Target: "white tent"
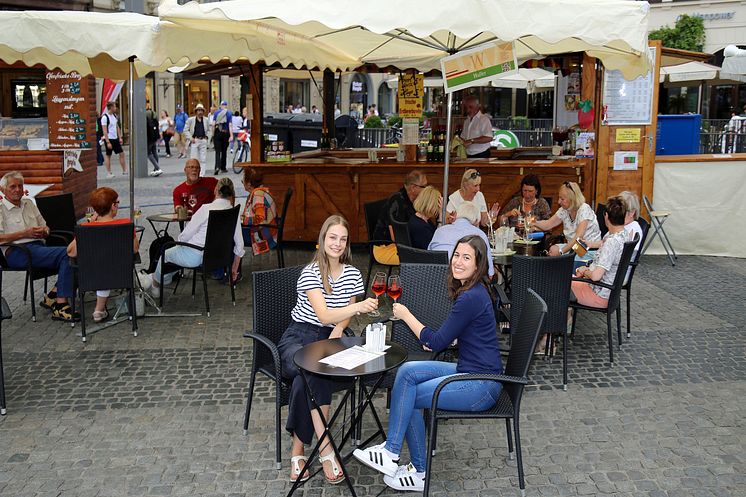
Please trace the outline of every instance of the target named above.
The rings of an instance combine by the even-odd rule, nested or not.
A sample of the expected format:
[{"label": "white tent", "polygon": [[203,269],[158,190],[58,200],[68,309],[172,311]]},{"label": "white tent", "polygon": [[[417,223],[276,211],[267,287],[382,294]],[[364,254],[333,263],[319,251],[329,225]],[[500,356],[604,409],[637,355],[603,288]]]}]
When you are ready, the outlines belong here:
[{"label": "white tent", "polygon": [[708,80],[746,82],[746,75],[728,74],[719,67],[701,62],[691,62],[660,68],[660,83],[667,81],[672,83],[685,82],[695,82]]},{"label": "white tent", "polygon": [[746,50],[740,49],[734,45],[729,45],[724,50],[723,71],[730,74],[741,75],[746,75]]},{"label": "white tent", "polygon": [[[276,38],[276,53],[286,53],[285,39],[307,39],[307,45],[298,45],[296,57],[304,58],[304,49],[320,43],[370,65],[422,71],[440,70],[440,58],[490,42],[512,42],[519,61],[570,52],[584,52],[601,60],[606,68],[619,70],[629,79],[646,74],[649,68],[647,53],[648,3],[622,0],[460,0],[378,0],[371,2],[344,0],[239,0],[179,5],[178,0],[162,0],[158,10],[160,17],[188,27],[218,31],[265,35]],[[450,155],[446,148],[443,196],[447,196],[447,183]],[[449,92],[446,134],[450,139],[452,96]]]}]

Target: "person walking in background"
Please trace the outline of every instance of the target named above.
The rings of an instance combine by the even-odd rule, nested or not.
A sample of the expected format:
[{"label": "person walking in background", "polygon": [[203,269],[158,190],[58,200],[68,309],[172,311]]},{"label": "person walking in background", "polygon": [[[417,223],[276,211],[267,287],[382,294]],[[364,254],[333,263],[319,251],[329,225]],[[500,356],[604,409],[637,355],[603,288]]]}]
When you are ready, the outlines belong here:
[{"label": "person walking in background", "polygon": [[230,144],[230,153],[233,154],[236,145],[238,140],[238,133],[242,130],[244,120],[240,112],[236,111],[232,117],[231,124],[232,140]]},{"label": "person walking in background", "polygon": [[157,142],[160,136],[158,121],[155,112],[149,108],[146,111],[146,127],[147,149],[147,155],[148,159],[154,167],[153,171],[148,174],[151,176],[158,176],[163,173],[159,166],[159,161],[157,147]]},{"label": "person walking in background", "polygon": [[184,137],[184,128],[189,117],[186,112],[183,111],[181,104],[177,104],[176,108],[176,112],[173,119],[174,131],[174,137],[173,135],[174,144],[179,152],[179,159],[183,158],[187,156],[186,149],[189,140]]},{"label": "person walking in background", "polygon": [[127,172],[124,152],[121,143],[121,129],[118,123],[119,119],[117,113],[117,105],[114,101],[106,103],[106,110],[101,118],[102,132],[105,145],[105,159],[104,164],[107,171],[107,178],[113,179],[114,175],[111,171],[111,157],[113,153],[117,154],[122,170],[124,176]]},{"label": "person walking in background", "polygon": [[211,135],[212,131],[204,114],[205,108],[200,102],[195,108],[196,115],[188,118],[184,130],[184,135],[187,141],[190,145],[190,158],[194,159],[198,159],[200,167],[200,176],[204,176],[206,172],[206,164],[207,144]]},{"label": "person walking in background", "polygon": [[229,144],[233,138],[232,124],[233,114],[228,109],[227,101],[221,101],[221,108],[213,113],[213,139],[215,150],[215,163],[214,174],[218,174],[221,172],[227,172],[227,151]]},{"label": "person walking in background", "polygon": [[175,132],[174,129],[174,123],[169,116],[167,110],[162,110],[160,114],[159,126],[159,130],[165,146],[166,155],[167,159],[171,157],[170,145],[170,141]]}]

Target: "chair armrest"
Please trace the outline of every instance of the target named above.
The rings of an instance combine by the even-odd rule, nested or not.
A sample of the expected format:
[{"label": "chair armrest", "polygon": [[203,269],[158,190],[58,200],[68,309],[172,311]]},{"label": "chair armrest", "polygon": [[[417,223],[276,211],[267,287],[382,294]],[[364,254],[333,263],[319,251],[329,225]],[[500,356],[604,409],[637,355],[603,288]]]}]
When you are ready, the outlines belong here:
[{"label": "chair armrest", "polygon": [[72,232],[62,231],[52,231],[46,238],[47,245],[54,246],[66,246],[70,244],[74,239],[74,235]]},{"label": "chair armrest", "polygon": [[282,378],[282,366],[279,351],[276,345],[268,338],[264,336],[250,332],[245,332],[243,335],[244,338],[249,338],[253,340],[255,345],[258,343],[266,347],[272,355],[276,373],[278,379]]},{"label": "chair armrest", "polygon": [[369,246],[380,245],[384,245],[395,244],[395,242],[391,240],[369,240],[360,243],[363,243]]},{"label": "chair armrest", "polygon": [[525,377],[521,377],[505,375],[485,374],[460,374],[448,377],[439,383],[434,392],[431,407],[433,413],[437,408],[437,403],[441,390],[446,386],[451,383],[459,381],[493,381],[503,383],[522,385],[528,384],[529,380]]},{"label": "chair armrest", "polygon": [[168,242],[163,245],[162,248],[162,254],[164,253],[166,249],[176,246],[182,246],[192,248],[200,251],[204,251],[204,247],[196,246],[196,245],[185,242],[175,241],[171,241],[173,242]]},{"label": "chair armrest", "polygon": [[606,283],[604,283],[600,281],[596,281],[586,278],[573,278],[572,281],[576,281],[583,282],[598,286],[612,290],[614,289],[613,285],[610,285]]}]

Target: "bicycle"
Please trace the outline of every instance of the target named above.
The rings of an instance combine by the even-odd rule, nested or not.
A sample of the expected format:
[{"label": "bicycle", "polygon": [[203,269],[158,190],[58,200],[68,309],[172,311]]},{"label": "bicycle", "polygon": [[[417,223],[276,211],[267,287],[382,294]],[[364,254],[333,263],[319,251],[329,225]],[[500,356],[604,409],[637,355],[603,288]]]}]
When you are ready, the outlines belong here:
[{"label": "bicycle", "polygon": [[250,133],[245,130],[238,131],[238,148],[235,152],[233,159],[232,169],[235,174],[240,174],[244,168],[236,165],[243,162],[248,162],[250,159]]}]

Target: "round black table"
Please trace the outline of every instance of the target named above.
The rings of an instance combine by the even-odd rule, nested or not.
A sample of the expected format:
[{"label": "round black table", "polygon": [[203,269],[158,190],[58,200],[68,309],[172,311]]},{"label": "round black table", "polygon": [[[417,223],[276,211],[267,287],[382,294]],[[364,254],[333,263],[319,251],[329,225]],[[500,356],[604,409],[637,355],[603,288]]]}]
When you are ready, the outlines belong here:
[{"label": "round black table", "polygon": [[191,215],[188,215],[186,219],[178,219],[175,213],[161,213],[152,215],[145,217],[150,224],[155,233],[156,237],[159,237],[161,232],[157,229],[155,223],[165,223],[165,227],[162,231],[164,235],[168,230],[168,228],[171,222],[178,222],[181,230],[183,231],[184,223],[191,219]]},{"label": "round black table", "polygon": [[[357,496],[344,463],[348,458],[341,455],[340,450],[353,433],[360,422],[365,408],[371,404],[372,398],[379,386],[385,373],[401,365],[407,358],[407,351],[396,342],[385,342],[389,347],[383,355],[352,369],[334,367],[318,361],[324,358],[352,347],[364,345],[364,337],[343,337],[336,339],[320,340],[307,345],[296,352],[294,362],[299,369],[313,406],[325,424],[325,434],[317,442],[308,458],[309,462],[314,460],[324,440],[328,437],[333,450],[343,472],[346,476],[345,481],[352,495]],[[330,428],[342,411],[347,399],[354,394],[357,381],[350,381],[346,393],[337,406],[330,419],[326,420],[307,381],[306,374],[314,374],[324,376],[330,379],[355,380],[368,376],[377,375],[380,376],[369,391],[361,381],[361,397],[358,404],[352,411],[350,425],[339,444],[335,443]],[[376,411],[371,407],[371,411],[378,426],[378,431],[361,445],[364,445],[377,436],[385,433]],[[288,497],[303,483],[299,478],[289,492]],[[302,467],[300,475],[306,470]]]}]

